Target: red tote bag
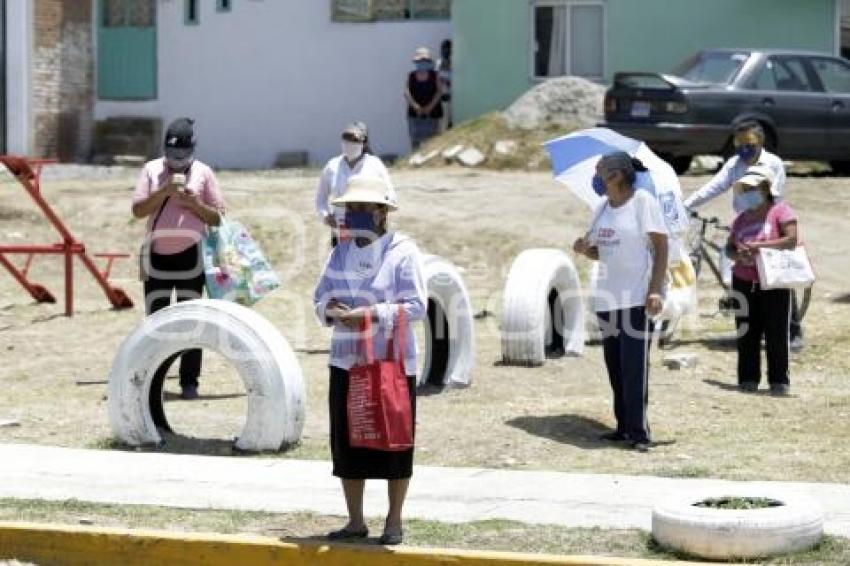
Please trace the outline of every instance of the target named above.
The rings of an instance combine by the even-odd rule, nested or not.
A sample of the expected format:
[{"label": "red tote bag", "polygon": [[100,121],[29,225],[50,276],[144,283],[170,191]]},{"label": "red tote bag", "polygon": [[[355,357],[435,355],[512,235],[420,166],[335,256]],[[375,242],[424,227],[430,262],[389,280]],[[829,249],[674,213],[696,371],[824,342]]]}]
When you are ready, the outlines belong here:
[{"label": "red tote bag", "polygon": [[347,400],[349,443],[351,447],[388,451],[403,451],[413,448],[413,421],[410,395],[403,360],[406,349],[406,337],[407,327],[405,310],[400,309],[396,331],[402,359],[396,360],[394,337],[387,341],[387,360],[375,360],[371,320],[367,317],[362,328],[362,345],[365,356],[365,364],[352,367],[349,372],[349,386]]}]

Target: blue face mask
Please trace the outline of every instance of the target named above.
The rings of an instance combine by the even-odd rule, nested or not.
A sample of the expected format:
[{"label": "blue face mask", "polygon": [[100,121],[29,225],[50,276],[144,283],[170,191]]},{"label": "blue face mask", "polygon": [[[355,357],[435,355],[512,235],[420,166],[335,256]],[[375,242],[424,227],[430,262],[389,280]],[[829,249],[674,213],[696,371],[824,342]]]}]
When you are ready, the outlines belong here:
[{"label": "blue face mask", "polygon": [[367,233],[376,234],[377,232],[374,214],[371,212],[362,212],[346,211],[345,216],[345,225],[346,229],[353,231],[355,236],[366,236]]},{"label": "blue face mask", "polygon": [[750,162],[758,156],[760,150],[757,145],[749,144],[745,144],[737,147],[736,149],[736,153],[743,161]]},{"label": "blue face mask", "polygon": [[597,174],[593,176],[592,181],[592,187],[595,193],[600,196],[606,196],[607,188],[605,182],[603,178]]},{"label": "blue face mask", "polygon": [[745,210],[754,210],[759,208],[765,201],[764,195],[759,191],[748,191],[735,196],[737,208]]},{"label": "blue face mask", "polygon": [[430,71],[434,69],[434,63],[430,61],[418,61],[414,63],[416,71]]}]

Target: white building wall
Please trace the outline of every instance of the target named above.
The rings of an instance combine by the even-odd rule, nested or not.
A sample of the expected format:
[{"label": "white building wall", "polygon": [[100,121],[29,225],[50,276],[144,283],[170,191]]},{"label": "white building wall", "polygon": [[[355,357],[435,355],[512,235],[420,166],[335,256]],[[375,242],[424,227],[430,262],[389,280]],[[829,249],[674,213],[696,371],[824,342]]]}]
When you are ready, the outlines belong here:
[{"label": "white building wall", "polygon": [[26,155],[30,153],[31,145],[31,120],[29,104],[31,84],[30,85],[29,61],[33,40],[31,32],[32,28],[33,4],[30,0],[8,0],[6,8],[7,12],[6,63],[6,93],[7,153]]},{"label": "white building wall", "polygon": [[218,167],[263,168],[271,166],[280,151],[308,150],[311,163],[318,164],[339,153],[339,135],[344,124],[356,119],[367,122],[374,152],[404,154],[409,151],[403,90],[413,51],[419,45],[430,47],[436,56],[440,42],[451,36],[451,22],[410,21],[355,24],[331,22],[330,0],[261,0],[234,2],[232,12],[218,13],[212,0],[201,0],[200,26],[184,25],[183,0],[164,0],[158,3],[158,101],[134,102],[97,101],[95,113],[97,120],[112,116],[158,116],[165,122],[184,115],[196,118],[199,158]]}]

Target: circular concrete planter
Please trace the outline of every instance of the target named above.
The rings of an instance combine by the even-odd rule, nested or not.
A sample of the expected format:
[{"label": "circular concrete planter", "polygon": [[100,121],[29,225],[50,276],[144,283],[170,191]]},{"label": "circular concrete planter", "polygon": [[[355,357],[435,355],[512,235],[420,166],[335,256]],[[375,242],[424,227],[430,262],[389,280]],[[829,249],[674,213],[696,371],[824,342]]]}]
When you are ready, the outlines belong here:
[{"label": "circular concrete planter", "polygon": [[[705,492],[674,498],[656,507],[652,515],[652,535],[661,546],[698,557],[720,560],[762,558],[807,550],[816,545],[823,535],[823,513],[816,501],[802,496],[754,490],[747,492]],[[758,498],[772,501],[772,506],[748,509],[701,507],[704,502],[725,498]]]},{"label": "circular concrete planter", "polygon": [[227,301],[203,299],[173,305],[145,318],[125,340],[116,355],[109,375],[108,392],[108,409],[113,434],[121,441],[132,446],[162,443],[158,427],[169,429],[162,407],[162,383],[154,384],[154,374],[163,361],[175,353],[192,348],[213,349],[235,366],[245,386],[248,402],[246,422],[235,444],[236,449],[248,451],[277,450],[300,439],[304,422],[305,404],[305,390],[300,366],[287,341],[269,321],[254,311]]}]

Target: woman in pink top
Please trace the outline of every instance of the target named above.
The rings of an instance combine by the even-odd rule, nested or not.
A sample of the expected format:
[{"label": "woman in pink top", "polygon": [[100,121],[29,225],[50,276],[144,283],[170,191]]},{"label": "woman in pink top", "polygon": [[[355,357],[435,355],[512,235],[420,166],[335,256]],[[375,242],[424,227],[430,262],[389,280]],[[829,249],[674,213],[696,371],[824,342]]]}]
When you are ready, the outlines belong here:
[{"label": "woman in pink top", "polygon": [[733,274],[733,289],[739,303],[736,318],[738,361],[737,376],[740,391],[757,392],[761,374],[761,339],[765,341],[770,391],[772,395],[785,396],[789,394],[789,321],[791,314],[791,291],[787,289],[764,290],[760,286],[755,257],[761,248],[792,249],[797,245],[797,216],[785,201],[777,202],[773,186],[772,170],[764,166],[756,165],[748,168],[744,176],[734,184],[736,210],[744,210],[733,220],[727,250],[734,261]]},{"label": "woman in pink top", "polygon": [[[168,127],[164,142],[164,157],[148,162],[142,170],[133,197],[132,213],[137,218],[148,218],[145,248],[150,252],[140,258],[145,297],[146,314],[149,315],[171,304],[174,292],[177,302],[201,298],[205,281],[201,243],[208,225],[219,225],[224,205],[214,173],[208,166],[194,159],[195,140],[192,119],[180,118]],[[178,355],[181,359],[179,372],[182,399],[197,399],[198,378],[201,370],[201,349],[194,349],[174,356],[166,360],[157,370],[151,388],[152,407],[159,407],[163,382],[169,368]],[[158,425],[167,426],[164,415],[154,415]]]}]

